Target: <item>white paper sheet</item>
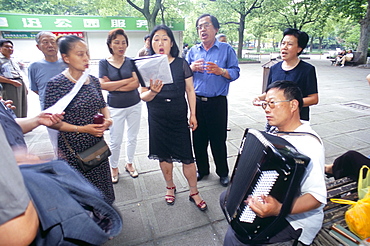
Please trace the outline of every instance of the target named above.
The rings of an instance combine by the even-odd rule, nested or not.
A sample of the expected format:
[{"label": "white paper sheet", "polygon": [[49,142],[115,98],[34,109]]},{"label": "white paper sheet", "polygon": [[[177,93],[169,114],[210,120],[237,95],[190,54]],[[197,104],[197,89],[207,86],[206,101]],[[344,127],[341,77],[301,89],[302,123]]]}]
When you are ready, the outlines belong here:
[{"label": "white paper sheet", "polygon": [[172,76],[170,68],[168,61],[168,57],[167,55],[163,55],[157,54],[158,55],[147,56],[133,59],[138,70],[142,78],[145,83],[146,87],[150,87],[150,78],[154,81],[158,79],[159,80],[161,80],[163,84],[168,84],[173,83]]},{"label": "white paper sheet", "polygon": [[86,69],[76,83],[70,92],[65,95],[61,98],[52,106],[45,110],[43,111],[46,113],[56,114],[61,114],[73,99],[78,92],[82,86],[86,81],[88,74],[89,76],[90,70],[91,69]]}]

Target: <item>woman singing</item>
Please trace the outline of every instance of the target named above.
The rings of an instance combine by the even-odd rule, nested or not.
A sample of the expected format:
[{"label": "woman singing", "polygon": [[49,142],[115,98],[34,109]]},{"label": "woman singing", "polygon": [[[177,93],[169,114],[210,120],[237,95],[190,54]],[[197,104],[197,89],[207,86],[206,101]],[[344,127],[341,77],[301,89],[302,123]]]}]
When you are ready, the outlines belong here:
[{"label": "woman singing", "polygon": [[[103,137],[104,131],[111,126],[112,121],[101,91],[100,84],[97,78],[89,75],[79,91],[69,104],[65,110],[64,121],[54,125],[53,128],[59,130],[58,143],[58,154],[59,158],[66,160],[70,165],[80,172],[93,184],[102,192],[107,202],[112,204],[115,199],[113,187],[111,180],[110,168],[108,159],[96,167],[86,172],[79,166],[75,153],[80,153],[90,148],[100,141]],[[68,68],[60,74],[51,79],[47,85],[45,97],[45,109],[55,104],[58,100],[71,91],[75,84],[89,65],[89,51],[85,42],[80,38],[74,35],[69,35],[61,37],[58,41],[58,44],[61,55]],[[104,115],[104,122],[101,124],[93,124],[94,116],[99,112]]]},{"label": "woman singing", "polygon": [[[189,128],[194,131],[197,127],[197,123],[195,115],[195,103],[196,101],[192,77],[192,71],[185,60],[178,57],[179,51],[172,32],[166,25],[161,25],[154,28],[150,36],[151,53],[167,55],[173,80],[172,84],[162,84],[162,80],[151,81],[150,87],[141,87],[141,98],[147,102],[149,129],[149,158],[158,160],[166,183],[167,192],[165,196],[166,204],[173,205],[175,201],[175,197],[176,187],[173,181],[173,162],[183,162],[183,172],[188,182],[190,190],[189,200],[193,202],[202,211],[207,210],[207,205],[200,196],[197,187],[196,169],[193,156]],[[187,120],[188,106],[190,110],[190,120]],[[184,99],[186,94],[188,100]]]}]

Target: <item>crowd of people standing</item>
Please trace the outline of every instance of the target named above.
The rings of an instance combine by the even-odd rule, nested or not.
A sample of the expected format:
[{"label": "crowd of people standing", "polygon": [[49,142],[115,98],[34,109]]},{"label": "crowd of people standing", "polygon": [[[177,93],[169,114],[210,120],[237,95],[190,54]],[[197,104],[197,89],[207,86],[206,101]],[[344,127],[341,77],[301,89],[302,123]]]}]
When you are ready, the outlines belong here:
[{"label": "crowd of people standing", "polygon": [[[51,129],[49,134],[54,150],[55,158],[63,160],[74,170],[80,174],[101,193],[104,200],[111,206],[115,200],[113,185],[119,182],[119,167],[123,137],[127,137],[124,164],[125,171],[133,178],[140,176],[134,162],[141,117],[142,101],[146,103],[148,111],[149,159],[158,160],[164,180],[165,195],[164,200],[167,205],[174,205],[176,200],[176,186],[173,176],[174,161],[182,163],[183,174],[188,182],[189,199],[200,211],[206,211],[208,207],[199,192],[197,183],[210,174],[209,146],[214,161],[220,184],[226,188],[230,183],[226,148],[228,113],[228,95],[230,83],[239,78],[240,70],[235,50],[227,43],[225,35],[217,35],[220,25],[216,17],[204,13],[196,20],[195,27],[201,42],[186,50],[182,58],[174,36],[170,28],[164,25],[157,26],[144,38],[145,46],[138,52],[138,56],[164,55],[168,61],[173,83],[166,83],[154,77],[146,84],[141,78],[133,60],[125,55],[129,42],[128,34],[119,27],[108,32],[106,43],[110,55],[99,61],[99,78],[84,73],[89,69],[89,50],[85,40],[74,35],[68,35],[57,38],[51,32],[40,32],[36,37],[37,46],[45,58],[31,64],[28,69],[30,89],[39,95],[41,110],[48,109],[80,84],[81,86],[63,111],[56,115],[41,114],[39,118],[52,117],[49,122],[41,121]],[[310,167],[301,186],[302,192],[293,204],[292,214],[286,217],[280,231],[268,243],[288,241],[310,244],[321,227],[323,213],[322,209],[326,201],[324,171],[336,173],[336,166],[324,168],[324,150],[321,139],[309,126],[309,107],[318,103],[318,90],[315,66],[298,59],[308,42],[307,33],[289,27],[284,31],[280,49],[282,61],[271,67],[266,91],[254,99],[252,103],[263,108],[267,117],[267,131],[277,135],[282,132],[311,132],[319,141],[297,137],[284,137],[299,150],[311,158]],[[14,118],[27,117],[27,90],[18,66],[11,58],[13,43],[9,40],[1,40],[0,77],[3,99],[12,99],[16,108]],[[89,170],[85,169],[78,156],[104,140],[104,132],[109,129],[110,136],[109,147],[111,151],[111,156]],[[280,212],[281,204],[275,199],[267,195],[262,201],[251,198],[245,201],[259,217],[274,216]],[[230,227],[225,238],[225,245],[251,245],[248,238],[238,234]],[[104,119],[98,123],[93,120],[98,113]],[[312,141],[313,149],[307,149],[307,141]],[[10,118],[12,111],[8,109],[3,114]],[[103,96],[102,90],[108,91],[107,102]],[[17,144],[25,145],[23,141]]]}]

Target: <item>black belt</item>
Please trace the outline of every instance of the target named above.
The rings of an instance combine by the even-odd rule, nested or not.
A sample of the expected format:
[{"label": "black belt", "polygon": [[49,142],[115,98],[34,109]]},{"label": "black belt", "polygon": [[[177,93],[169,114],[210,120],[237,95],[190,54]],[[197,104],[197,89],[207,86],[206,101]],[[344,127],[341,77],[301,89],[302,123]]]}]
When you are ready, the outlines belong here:
[{"label": "black belt", "polygon": [[207,97],[201,96],[196,95],[196,98],[200,100],[205,102],[211,100],[219,98],[226,97],[221,95],[219,96],[211,97]]}]

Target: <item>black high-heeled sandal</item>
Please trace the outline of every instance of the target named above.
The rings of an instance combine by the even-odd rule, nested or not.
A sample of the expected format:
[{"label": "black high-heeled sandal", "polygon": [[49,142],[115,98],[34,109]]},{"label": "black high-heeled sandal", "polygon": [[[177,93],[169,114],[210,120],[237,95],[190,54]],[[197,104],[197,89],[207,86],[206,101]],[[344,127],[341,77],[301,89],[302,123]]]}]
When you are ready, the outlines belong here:
[{"label": "black high-heeled sandal", "polygon": [[191,194],[189,197],[189,201],[193,202],[198,208],[199,210],[203,211],[207,210],[207,205],[205,201],[203,200],[201,200],[201,202],[197,204],[196,203],[193,197],[194,196],[198,195],[199,193],[198,191],[197,193]]},{"label": "black high-heeled sandal", "polygon": [[[173,195],[165,195],[165,198],[167,205],[174,205],[175,201],[175,196]],[[170,190],[174,190],[174,193],[176,193],[176,188],[175,186],[173,187],[166,187],[166,189]]]}]

